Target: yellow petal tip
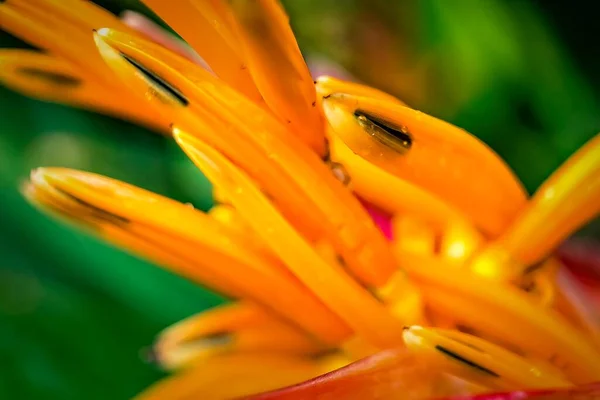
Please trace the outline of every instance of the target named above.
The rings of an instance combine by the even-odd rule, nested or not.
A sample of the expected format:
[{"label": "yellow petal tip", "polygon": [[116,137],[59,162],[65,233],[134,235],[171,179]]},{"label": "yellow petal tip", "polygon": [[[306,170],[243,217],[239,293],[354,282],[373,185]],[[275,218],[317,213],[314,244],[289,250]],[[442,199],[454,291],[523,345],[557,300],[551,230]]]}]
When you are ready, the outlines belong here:
[{"label": "yellow petal tip", "polygon": [[95,30],[96,35],[103,37],[107,37],[110,33],[112,31],[108,28],[104,27],[97,30]]}]

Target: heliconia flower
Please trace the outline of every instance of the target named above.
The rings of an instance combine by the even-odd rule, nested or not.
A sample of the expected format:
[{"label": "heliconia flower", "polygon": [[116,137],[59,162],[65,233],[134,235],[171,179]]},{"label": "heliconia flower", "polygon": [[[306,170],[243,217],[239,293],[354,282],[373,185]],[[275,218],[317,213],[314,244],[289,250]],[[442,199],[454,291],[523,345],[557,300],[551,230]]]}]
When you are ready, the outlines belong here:
[{"label": "heliconia flower", "polygon": [[38,97],[112,113],[147,125],[171,136],[214,185],[217,205],[207,213],[147,191],[91,172],[49,167],[35,169],[22,191],[33,204],[112,243],[151,260],[230,298],[233,302],[191,317],[160,333],[152,353],[158,363],[175,374],[139,395],[139,399],[224,399],[251,396],[259,398],[390,398],[419,399],[474,395],[479,399],[556,398],[597,398],[600,378],[600,326],[597,309],[553,255],[555,248],[600,212],[600,134],[589,141],[529,197],[517,177],[491,149],[469,133],[411,108],[396,98],[369,87],[322,76],[314,82],[296,43],[283,8],[276,0],[143,0],[208,63],[208,70],[184,48],[130,27],[92,3],[75,0],[9,0],[0,4],[1,27],[46,51],[0,50],[0,79],[13,88]]}]

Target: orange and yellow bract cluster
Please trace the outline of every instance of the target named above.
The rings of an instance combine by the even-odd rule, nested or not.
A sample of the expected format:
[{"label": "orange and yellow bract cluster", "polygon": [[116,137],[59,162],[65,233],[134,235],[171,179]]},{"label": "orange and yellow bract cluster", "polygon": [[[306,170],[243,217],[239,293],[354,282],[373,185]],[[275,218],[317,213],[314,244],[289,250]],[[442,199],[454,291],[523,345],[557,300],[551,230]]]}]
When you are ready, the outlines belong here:
[{"label": "orange and yellow bract cluster", "polygon": [[[397,99],[373,88],[328,77],[311,78],[282,7],[276,0],[143,0],[205,60],[210,70],[134,30],[91,2],[78,0],[8,0],[0,4],[1,27],[45,51],[0,50],[0,80],[8,86],[35,97],[80,106],[130,119],[172,136],[186,154],[213,183],[218,204],[207,213],[128,184],[88,172],[46,167],[35,169],[23,190],[30,201],[48,212],[231,298],[232,303],[191,317],[161,333],[154,348],[160,365],[177,373],[140,395],[139,399],[228,398],[250,395],[295,384],[388,349],[406,364],[402,385],[391,385],[376,398],[398,397],[399,386],[410,399],[502,390],[564,388],[600,381],[600,326],[595,309],[566,291],[557,278],[561,266],[551,253],[568,236],[597,215],[600,209],[600,136],[596,136],[559,168],[531,198],[508,166],[485,144],[461,129],[413,109]],[[390,214],[395,232],[389,241],[374,224],[362,202]]]}]

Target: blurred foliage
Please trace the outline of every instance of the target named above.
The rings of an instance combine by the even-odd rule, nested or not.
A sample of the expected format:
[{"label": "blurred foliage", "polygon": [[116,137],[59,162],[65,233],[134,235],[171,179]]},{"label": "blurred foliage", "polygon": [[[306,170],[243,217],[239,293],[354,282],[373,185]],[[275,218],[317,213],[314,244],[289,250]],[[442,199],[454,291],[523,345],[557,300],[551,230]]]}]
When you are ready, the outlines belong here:
[{"label": "blurred foliage", "polygon": [[[118,178],[205,209],[211,205],[209,184],[170,140],[128,123],[83,111],[31,100],[0,87],[0,193],[0,369],[0,398],[29,399],[126,399],[162,375],[154,367],[143,362],[139,351],[152,342],[155,333],[174,321],[221,302],[217,296],[143,261],[57,223],[30,207],[20,196],[18,186],[36,166],[66,166],[96,172]],[[480,1],[445,2],[440,0],[407,1],[367,0],[284,0],[301,46],[308,58],[320,56],[337,62],[360,79],[398,95],[414,106],[455,123],[478,135],[500,153],[518,173],[531,191],[574,150],[599,130],[598,90],[588,83],[599,79],[581,74],[579,54],[571,55],[562,43],[543,13],[532,1]],[[137,0],[106,0],[99,3],[114,12],[127,9],[146,10]],[[7,34],[0,35],[1,47],[24,46]]]}]

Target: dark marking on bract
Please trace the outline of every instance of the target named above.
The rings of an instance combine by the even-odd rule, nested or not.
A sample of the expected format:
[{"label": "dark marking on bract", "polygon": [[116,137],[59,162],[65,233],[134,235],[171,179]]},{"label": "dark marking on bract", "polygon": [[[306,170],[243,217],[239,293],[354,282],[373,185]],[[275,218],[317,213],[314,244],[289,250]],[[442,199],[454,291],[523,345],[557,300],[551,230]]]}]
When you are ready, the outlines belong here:
[{"label": "dark marking on bract", "polygon": [[494,377],[499,377],[498,374],[482,366],[459,355],[441,346],[437,345],[434,347],[439,351],[447,356],[463,363],[481,372]]},{"label": "dark marking on bract", "polygon": [[67,87],[72,88],[80,86],[82,82],[81,80],[75,77],[65,74],[54,72],[32,67],[21,67],[16,70],[19,74],[28,76],[37,79],[42,80],[54,85]]},{"label": "dark marking on bract", "polygon": [[528,266],[523,272],[523,275],[526,275],[531,274],[539,269],[543,267],[548,260],[548,258],[544,258],[544,259],[540,261]]},{"label": "dark marking on bract", "polygon": [[[410,149],[412,145],[413,140],[406,127],[399,127],[389,122],[360,110],[355,110],[354,115],[360,123],[364,125],[366,123],[370,124],[374,127],[395,140],[394,141],[406,149]],[[373,136],[386,144],[387,140],[383,140],[374,135]]]},{"label": "dark marking on bract", "polygon": [[331,161],[331,150],[330,146],[329,141],[326,137],[325,140],[325,151],[322,157],[322,161],[326,163],[332,162]]},{"label": "dark marking on bract", "polygon": [[120,216],[98,207],[91,204],[63,190],[59,188],[54,188],[59,192],[73,201],[79,204],[90,211],[95,217],[101,220],[109,222],[115,225],[129,224],[130,220],[124,217]]},{"label": "dark marking on bract", "polygon": [[209,334],[200,336],[187,339],[182,343],[190,343],[201,342],[207,345],[212,346],[225,346],[231,344],[233,341],[233,335],[231,332],[223,331],[219,331]]},{"label": "dark marking on bract", "polygon": [[326,349],[318,351],[315,353],[309,356],[309,358],[316,361],[321,360],[324,358],[336,355],[342,354],[342,352],[338,349],[332,348],[330,349]]},{"label": "dark marking on bract", "polygon": [[185,106],[189,105],[189,101],[184,95],[181,91],[147,68],[141,64],[137,61],[126,55],[121,52],[121,56],[128,62],[138,70],[150,81],[154,84],[162,89],[177,100],[180,103]]}]

